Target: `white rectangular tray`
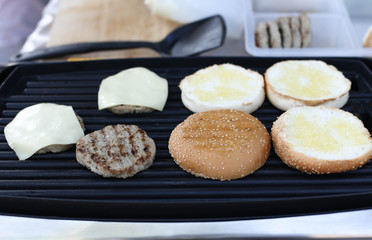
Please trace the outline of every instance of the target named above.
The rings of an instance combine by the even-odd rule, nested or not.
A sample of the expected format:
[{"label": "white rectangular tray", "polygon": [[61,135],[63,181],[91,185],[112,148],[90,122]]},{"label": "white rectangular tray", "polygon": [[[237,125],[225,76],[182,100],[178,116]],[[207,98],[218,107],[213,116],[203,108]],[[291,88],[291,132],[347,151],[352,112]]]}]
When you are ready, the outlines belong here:
[{"label": "white rectangular tray", "polygon": [[[360,42],[357,38],[351,21],[348,13],[343,1],[339,0],[330,0],[326,1],[322,0],[283,0],[279,1],[267,0],[245,0],[245,46],[246,50],[250,55],[257,56],[263,56],[267,57],[272,56],[289,56],[344,56],[365,57],[372,56],[372,49],[362,48]],[[302,12],[306,12],[309,16],[311,20],[312,36],[311,46],[309,48],[269,49],[260,48],[255,45],[255,28],[259,21],[277,20],[281,16],[295,16]]]}]

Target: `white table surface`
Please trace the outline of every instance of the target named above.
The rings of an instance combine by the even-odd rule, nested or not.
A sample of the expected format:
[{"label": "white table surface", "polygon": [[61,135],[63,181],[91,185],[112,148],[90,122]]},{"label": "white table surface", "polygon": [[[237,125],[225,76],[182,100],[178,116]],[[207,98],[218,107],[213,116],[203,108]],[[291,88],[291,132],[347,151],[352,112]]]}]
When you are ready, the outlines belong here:
[{"label": "white table surface", "polygon": [[144,223],[122,222],[108,222],[61,220],[0,216],[0,239],[116,239],[135,239],[139,238],[158,239],[171,239],[184,238],[199,239],[215,237],[229,239],[227,238],[238,237],[245,239],[256,237],[276,238],[279,237],[303,237],[326,238],[372,238],[372,210],[354,211],[306,216],[253,220],[228,221],[218,222],[174,223]]}]

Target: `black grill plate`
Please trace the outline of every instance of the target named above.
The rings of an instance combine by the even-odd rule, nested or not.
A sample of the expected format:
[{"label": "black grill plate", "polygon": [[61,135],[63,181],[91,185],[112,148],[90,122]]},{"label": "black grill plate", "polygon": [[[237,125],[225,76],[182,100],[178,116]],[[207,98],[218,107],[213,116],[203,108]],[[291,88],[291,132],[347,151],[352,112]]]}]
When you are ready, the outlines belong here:
[{"label": "black grill plate", "polygon": [[[167,149],[169,135],[173,128],[191,114],[182,104],[178,84],[183,77],[210,65],[224,63],[232,63],[264,73],[272,64],[286,59],[274,58],[215,58],[183,58],[137,59],[95,61],[86,62],[42,63],[21,64],[10,70],[0,89],[0,213],[5,214],[54,218],[107,220],[120,221],[198,221],[247,219],[298,215],[366,208],[372,207],[372,163],[370,162],[360,169],[346,173],[327,175],[308,175],[289,168],[272,151],[266,164],[257,172],[242,179],[224,182],[197,178],[181,170],[173,161]],[[135,124],[146,131],[155,140],[157,147],[157,156],[152,167],[129,179],[107,179],[94,174],[76,162],[74,149],[56,154],[36,155],[25,161],[19,161],[5,140],[3,129],[22,108],[41,102],[49,102],[71,105],[83,119],[88,133],[112,124]],[[97,97],[98,87],[102,79],[127,68],[138,66],[146,67],[169,80],[169,97],[164,111],[138,115],[115,115],[107,111],[97,111]],[[344,109],[357,115],[371,132],[372,128],[371,103],[372,99],[371,72],[360,60],[343,59],[322,59],[343,72],[353,82],[349,100]],[[270,130],[273,122],[282,112],[274,107],[266,100],[262,107],[253,114]]]}]

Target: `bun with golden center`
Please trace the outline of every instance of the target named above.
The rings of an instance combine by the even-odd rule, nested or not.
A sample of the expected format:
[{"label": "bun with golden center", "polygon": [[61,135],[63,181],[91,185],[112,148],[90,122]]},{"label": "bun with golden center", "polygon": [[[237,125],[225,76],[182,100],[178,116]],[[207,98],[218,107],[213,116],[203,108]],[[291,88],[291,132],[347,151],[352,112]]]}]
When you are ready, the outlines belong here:
[{"label": "bun with golden center", "polygon": [[372,156],[372,140],[369,132],[364,126],[361,120],[350,113],[340,109],[320,106],[316,107],[305,106],[293,108],[285,112],[274,122],[271,133],[275,151],[285,164],[291,167],[310,174],[323,174],[343,172],[356,169],[362,166],[368,162]]},{"label": "bun with golden center", "polygon": [[340,108],[344,106],[348,100],[351,87],[351,83],[349,79],[345,78],[344,75],[333,66],[329,65],[322,61],[312,60],[289,60],[276,63],[268,69],[265,74],[266,92],[269,101],[276,107],[284,111],[293,107],[304,106],[326,106]]},{"label": "bun with golden center", "polygon": [[218,110],[196,113],[190,116],[183,122],[178,125],[172,132],[169,141],[169,150],[176,163],[184,170],[196,176],[224,181],[241,178],[251,174],[264,165],[269,155],[271,145],[270,136],[264,125],[256,118],[249,114],[242,111],[226,109],[227,110]]},{"label": "bun with golden center", "polygon": [[183,103],[191,112],[198,112],[223,109],[234,109],[243,111],[250,113],[256,110],[261,106],[265,99],[264,82],[263,76],[257,72],[235,65],[225,63],[227,64],[215,65],[200,70],[195,73],[184,78],[181,82],[179,86],[182,92],[181,97]]}]

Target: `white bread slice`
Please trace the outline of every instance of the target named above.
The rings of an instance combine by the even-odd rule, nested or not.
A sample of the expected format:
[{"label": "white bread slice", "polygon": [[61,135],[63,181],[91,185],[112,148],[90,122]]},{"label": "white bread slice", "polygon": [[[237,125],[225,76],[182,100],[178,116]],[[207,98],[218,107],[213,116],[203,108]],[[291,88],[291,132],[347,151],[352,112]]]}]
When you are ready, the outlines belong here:
[{"label": "white bread slice", "polygon": [[351,81],[343,76],[344,75],[333,66],[329,65],[322,61],[314,60],[289,60],[277,63],[270,67],[265,74],[266,92],[269,100],[274,106],[284,111],[296,106],[316,106],[320,105],[340,108],[344,106],[348,100],[351,87]]},{"label": "white bread slice", "polygon": [[310,174],[322,174],[343,172],[356,169],[367,163],[372,158],[372,141],[370,133],[364,126],[362,121],[350,113],[340,109],[320,106],[316,107],[305,106],[293,108],[285,112],[274,122],[271,133],[273,144],[275,151],[282,161],[291,167]]},{"label": "white bread slice", "polygon": [[212,110],[229,109],[239,110],[250,113],[256,110],[261,106],[265,99],[264,82],[263,76],[257,72],[236,65],[225,63],[227,64],[215,65],[200,70],[195,73],[184,78],[181,82],[179,86],[182,92],[181,97],[183,103],[191,112],[200,112]]}]

